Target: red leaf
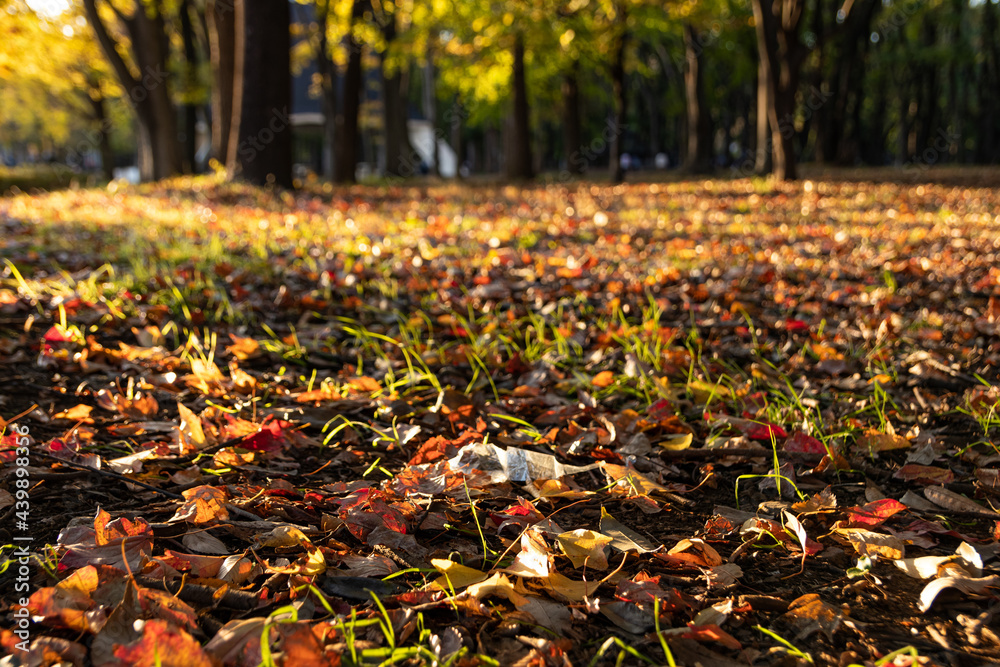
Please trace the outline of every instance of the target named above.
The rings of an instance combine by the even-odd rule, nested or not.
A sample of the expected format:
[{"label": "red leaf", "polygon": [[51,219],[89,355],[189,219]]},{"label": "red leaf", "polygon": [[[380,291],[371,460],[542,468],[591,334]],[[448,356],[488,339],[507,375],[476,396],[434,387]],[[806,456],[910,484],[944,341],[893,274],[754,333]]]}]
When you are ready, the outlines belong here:
[{"label": "red leaf", "polygon": [[782,427],[768,423],[755,423],[747,428],[745,434],[747,438],[767,441],[778,440],[787,438],[787,434]]},{"label": "red leaf", "polygon": [[118,646],[113,653],[122,663],[135,667],[212,667],[212,662],[195,639],[183,629],[176,628],[158,618],[144,622],[142,630],[142,637],[136,642],[127,646]]},{"label": "red leaf", "polygon": [[732,650],[742,650],[742,644],[732,636],[721,629],[718,625],[714,624],[695,625],[689,624],[689,630],[680,636],[701,641],[710,641],[719,643]]},{"label": "red leaf", "polygon": [[894,473],[893,477],[907,481],[914,481],[928,485],[942,485],[950,483],[954,480],[954,473],[950,470],[938,467],[918,465],[919,464],[906,464]]},{"label": "red leaf", "polygon": [[897,513],[908,509],[907,506],[893,499],[886,498],[868,503],[862,507],[856,507],[848,509],[848,527],[875,527],[880,525]]},{"label": "red leaf", "polygon": [[783,448],[787,452],[799,452],[811,454],[818,454],[822,455],[828,453],[822,442],[808,435],[801,431],[794,431],[785,442]]}]

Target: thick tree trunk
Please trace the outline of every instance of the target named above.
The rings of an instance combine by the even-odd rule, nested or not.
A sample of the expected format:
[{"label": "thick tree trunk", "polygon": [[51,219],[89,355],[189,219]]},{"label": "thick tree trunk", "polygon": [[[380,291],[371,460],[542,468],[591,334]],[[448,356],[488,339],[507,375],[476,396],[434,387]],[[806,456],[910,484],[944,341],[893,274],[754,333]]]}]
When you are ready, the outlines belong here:
[{"label": "thick tree trunk", "polygon": [[762,58],[758,68],[758,73],[756,103],[756,138],[754,172],[757,176],[769,173],[772,168],[772,153],[770,143],[771,139],[769,118],[770,102],[770,95],[769,70]]},{"label": "thick tree trunk", "polygon": [[347,36],[348,60],[344,77],[343,113],[337,115],[333,181],[340,183],[352,183],[356,181],[358,158],[358,142],[359,114],[363,79],[362,62],[363,46],[355,37],[353,29],[363,16],[370,3],[365,0],[354,0],[352,8],[351,33]]},{"label": "thick tree trunk", "polygon": [[212,147],[213,157],[223,165],[227,163],[232,131],[236,53],[236,14],[233,4],[228,0],[209,0],[207,11],[207,20],[209,28],[210,54],[213,84],[211,97],[212,113]]},{"label": "thick tree trunk", "polygon": [[242,67],[239,72],[241,96],[240,117],[236,150],[236,177],[257,185],[273,184],[285,188],[292,188],[292,131],[290,119],[291,95],[290,50],[290,11],[287,3],[270,0],[242,0],[243,11],[238,13],[237,35],[242,35]]},{"label": "thick tree trunk", "polygon": [[976,156],[979,162],[994,163],[1000,160],[1000,145],[997,138],[1000,133],[1000,43],[1000,29],[998,29],[1000,7],[990,2],[983,2],[981,9],[983,16],[982,50],[984,54],[983,77],[981,88],[981,109],[979,119],[979,149]]},{"label": "thick tree trunk", "polygon": [[513,52],[512,95],[512,115],[510,125],[509,148],[506,163],[507,179],[512,180],[530,180],[533,176],[533,163],[531,155],[529,115],[525,70],[523,37],[519,33],[515,39]]},{"label": "thick tree trunk", "polygon": [[184,116],[182,166],[186,173],[194,173],[198,170],[196,162],[197,142],[197,116],[198,104],[192,99],[194,90],[197,86],[198,55],[196,46],[194,28],[190,13],[192,9],[189,0],[181,0],[178,7],[184,56],[184,91],[186,100],[182,106]]},{"label": "thick tree trunk", "polygon": [[322,174],[326,177],[332,179],[334,171],[334,158],[337,136],[337,119],[338,101],[335,70],[330,54],[327,33],[331,0],[318,0],[316,4],[317,37],[314,56],[320,81],[321,105],[323,116],[323,135]]},{"label": "thick tree trunk", "polygon": [[609,164],[612,183],[621,183],[625,178],[625,170],[621,160],[624,153],[624,137],[627,114],[627,94],[625,76],[625,54],[628,36],[626,10],[624,4],[619,2],[615,4],[616,43],[611,70],[611,74],[614,108],[614,114],[609,151]]},{"label": "thick tree trunk", "polygon": [[412,151],[408,137],[406,121],[407,117],[405,98],[403,94],[403,68],[400,64],[387,63],[388,52],[396,37],[397,30],[396,15],[394,11],[391,16],[387,16],[382,31],[386,46],[381,55],[381,73],[383,92],[383,114],[385,153],[385,174],[395,176],[412,176],[413,166],[410,162]]},{"label": "thick tree trunk", "polygon": [[91,104],[93,116],[98,128],[98,138],[102,167],[102,175],[110,182],[114,177],[114,156],[110,141],[110,134],[111,122],[107,112],[106,100],[100,92],[98,83],[94,81],[93,93],[87,96]]},{"label": "thick tree trunk", "polygon": [[564,154],[568,174],[581,175],[587,171],[587,158],[582,155],[582,144],[579,84],[578,78],[579,68],[578,62],[574,61],[569,70],[565,73],[562,84],[564,126],[563,130]]},{"label": "thick tree trunk", "polygon": [[770,126],[774,176],[779,180],[795,180],[797,176],[797,157],[794,144],[795,132],[794,121],[795,101],[802,62],[808,50],[800,41],[799,28],[804,8],[804,0],[775,0],[773,4],[764,0],[752,0],[760,58],[768,69],[769,101],[768,115]]},{"label": "thick tree trunk", "polygon": [[140,76],[136,78],[118,50],[119,45],[101,18],[96,0],[83,0],[86,15],[101,48],[110,63],[136,114],[139,127],[139,163],[140,175],[143,180],[162,179],[181,172],[181,158],[175,111],[169,91],[169,45],[160,2],[131,5],[131,14],[118,7],[115,12],[119,22],[130,39],[133,63]]},{"label": "thick tree trunk", "polygon": [[705,95],[703,81],[704,77],[701,67],[703,49],[696,31],[691,24],[684,24],[685,62],[685,85],[688,134],[685,169],[692,173],[708,173],[713,169],[711,119]]}]

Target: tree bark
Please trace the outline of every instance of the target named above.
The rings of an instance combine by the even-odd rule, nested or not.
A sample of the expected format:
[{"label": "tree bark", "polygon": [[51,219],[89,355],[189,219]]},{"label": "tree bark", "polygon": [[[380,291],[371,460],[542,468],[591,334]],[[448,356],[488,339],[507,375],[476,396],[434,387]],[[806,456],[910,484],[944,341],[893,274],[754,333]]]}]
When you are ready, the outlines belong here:
[{"label": "tree bark", "polygon": [[257,185],[273,184],[285,188],[293,188],[292,169],[292,132],[290,118],[291,97],[290,42],[290,10],[287,3],[270,0],[241,0],[243,12],[237,12],[238,19],[237,34],[242,36],[242,66],[239,72],[241,97],[235,177]]},{"label": "tree bark", "polygon": [[184,56],[184,94],[185,100],[182,105],[184,121],[183,138],[182,166],[185,173],[195,173],[197,169],[196,159],[197,145],[197,114],[198,106],[193,99],[193,92],[197,85],[198,56],[193,25],[190,12],[193,11],[189,0],[181,0],[178,7]]},{"label": "tree bark", "polygon": [[797,176],[797,157],[794,144],[795,132],[794,121],[795,101],[802,63],[808,50],[801,42],[799,32],[805,1],[801,0],[752,0],[759,52],[762,63],[768,68],[769,106],[768,113],[771,135],[773,174],[779,180],[795,180]]},{"label": "tree bark", "polygon": [[1000,145],[997,138],[1000,133],[1000,43],[1000,32],[998,28],[1000,8],[990,2],[983,2],[981,9],[983,16],[982,50],[984,54],[983,77],[981,88],[981,109],[979,119],[979,149],[976,154],[979,162],[994,163],[1000,160]]},{"label": "tree bark", "polygon": [[209,30],[211,66],[213,79],[211,103],[212,107],[212,147],[213,157],[222,164],[226,164],[228,159],[233,117],[235,68],[236,60],[236,14],[233,4],[228,0],[209,0],[207,19]]},{"label": "tree bark", "polygon": [[403,84],[402,68],[399,64],[387,63],[390,48],[396,38],[397,30],[396,14],[392,11],[391,15],[385,16],[382,31],[386,46],[381,55],[381,73],[383,92],[383,114],[385,153],[385,174],[395,176],[412,176],[414,166],[410,163],[411,149],[408,137],[406,121],[407,119],[405,99],[403,95]]},{"label": "tree bark", "polygon": [[510,125],[511,129],[506,166],[507,178],[513,181],[533,179],[533,163],[531,154],[529,116],[530,116],[525,72],[523,35],[517,34],[513,49],[512,99],[513,110]]},{"label": "tree bark", "polygon": [[99,82],[95,81],[91,83],[92,92],[87,97],[90,102],[94,119],[97,125],[99,134],[99,148],[101,159],[103,176],[110,182],[114,177],[114,156],[110,141],[110,134],[111,122],[108,116],[106,101],[100,90]]},{"label": "tree bark", "polygon": [[423,105],[426,118],[430,126],[432,136],[430,168],[428,172],[435,176],[440,176],[440,155],[438,139],[438,110],[436,88],[436,75],[434,61],[434,52],[433,47],[429,45],[425,65],[423,69]]},{"label": "tree bark", "polygon": [[758,175],[768,174],[772,168],[772,151],[770,145],[771,138],[769,121],[770,99],[769,69],[762,58],[758,68],[756,120],[756,139],[754,173]]},{"label": "tree bark", "polygon": [[624,4],[619,2],[615,4],[616,43],[613,62],[611,68],[611,73],[614,107],[614,114],[612,132],[609,148],[609,155],[611,179],[611,183],[619,183],[625,180],[625,171],[621,159],[624,153],[623,144],[627,112],[627,94],[625,78],[625,53],[628,35],[626,10]]},{"label": "tree bark", "polygon": [[704,77],[701,68],[703,48],[695,28],[690,24],[685,24],[684,29],[685,57],[686,62],[684,78],[685,82],[687,122],[688,131],[685,169],[692,173],[709,173],[713,168],[711,119],[705,95],[703,81]]},{"label": "tree bark", "polygon": [[462,170],[464,162],[464,149],[462,132],[463,128],[464,110],[461,104],[461,100],[457,96],[450,110],[447,112],[445,120],[450,125],[450,142],[456,156],[456,165],[455,178],[459,179],[463,178]]},{"label": "tree bark", "polygon": [[354,35],[354,27],[361,19],[369,3],[365,0],[354,0],[352,8],[351,31],[347,38],[348,58],[344,79],[343,111],[337,117],[335,132],[336,136],[335,147],[333,180],[338,183],[355,183],[358,159],[358,141],[359,115],[363,78],[362,64],[363,46]]},{"label": "tree bark", "polygon": [[586,158],[581,154],[582,143],[579,84],[578,78],[579,70],[578,61],[574,61],[569,70],[565,73],[562,84],[562,93],[564,108],[564,130],[563,134],[564,146],[564,158],[566,162],[566,169],[569,174],[580,175],[585,173],[588,165]]},{"label": "tree bark", "polygon": [[86,15],[102,50],[115,72],[116,76],[136,114],[139,127],[139,163],[140,177],[144,180],[155,180],[175,175],[181,171],[181,158],[175,109],[169,92],[169,46],[162,6],[158,0],[147,4],[132,4],[129,15],[116,5],[111,5],[117,19],[130,39],[132,63],[139,73],[137,78],[118,50],[120,46],[100,16],[97,4],[99,0],[83,0]]}]

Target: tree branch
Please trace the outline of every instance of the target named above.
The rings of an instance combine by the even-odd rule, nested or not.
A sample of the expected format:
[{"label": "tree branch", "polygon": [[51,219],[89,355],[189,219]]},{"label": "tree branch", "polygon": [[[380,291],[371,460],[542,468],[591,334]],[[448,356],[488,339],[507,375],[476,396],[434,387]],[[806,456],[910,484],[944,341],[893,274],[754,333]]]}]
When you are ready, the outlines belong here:
[{"label": "tree branch", "polygon": [[126,93],[140,85],[138,81],[133,77],[127,64],[117,50],[117,44],[110,34],[99,14],[96,4],[96,0],[83,0],[85,11],[89,22],[105,55],[115,71]]}]

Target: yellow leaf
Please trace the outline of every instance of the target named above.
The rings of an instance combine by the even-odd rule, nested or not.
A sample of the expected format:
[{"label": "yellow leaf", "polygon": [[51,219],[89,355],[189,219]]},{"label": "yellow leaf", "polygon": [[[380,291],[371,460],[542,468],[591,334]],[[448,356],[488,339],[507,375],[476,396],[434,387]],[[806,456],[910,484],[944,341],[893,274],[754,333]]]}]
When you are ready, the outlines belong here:
[{"label": "yellow leaf", "polygon": [[876,430],[868,429],[857,441],[858,447],[867,449],[870,454],[878,452],[910,448],[910,442],[904,437],[894,433],[884,433]]},{"label": "yellow leaf", "polygon": [[577,529],[573,531],[563,533],[557,536],[557,542],[560,548],[573,564],[574,568],[586,567],[601,571],[606,570],[608,566],[606,551],[606,546],[612,542],[612,538],[592,530]]},{"label": "yellow leaf", "polygon": [[275,528],[271,531],[258,537],[257,540],[260,546],[276,548],[285,547],[293,547],[305,544],[310,543],[309,538],[299,529],[293,526],[283,525]]},{"label": "yellow leaf", "polygon": [[671,451],[679,451],[689,448],[693,441],[693,434],[689,433],[667,434],[664,440],[657,443],[659,446]]},{"label": "yellow leaf", "polygon": [[654,491],[668,491],[665,487],[649,479],[637,471],[628,467],[606,462],[602,462],[602,468],[608,478],[612,481],[617,482],[618,486],[626,489],[630,492],[634,492],[637,495],[645,496]]},{"label": "yellow leaf", "polygon": [[58,413],[52,418],[59,419],[64,419],[79,422],[92,423],[95,421],[89,417],[93,409],[91,406],[79,404],[69,409]]},{"label": "yellow leaf", "polygon": [[578,581],[570,579],[557,572],[552,572],[544,581],[547,591],[555,598],[565,602],[582,602],[585,597],[592,596],[601,585],[601,581]]},{"label": "yellow leaf", "polygon": [[432,582],[430,586],[436,586],[449,593],[486,580],[489,576],[484,572],[447,559],[431,559],[431,565],[444,576]]},{"label": "yellow leaf", "polygon": [[860,555],[865,556],[876,555],[887,560],[899,560],[904,558],[905,545],[899,538],[859,528],[837,528],[835,532],[848,540]]}]

